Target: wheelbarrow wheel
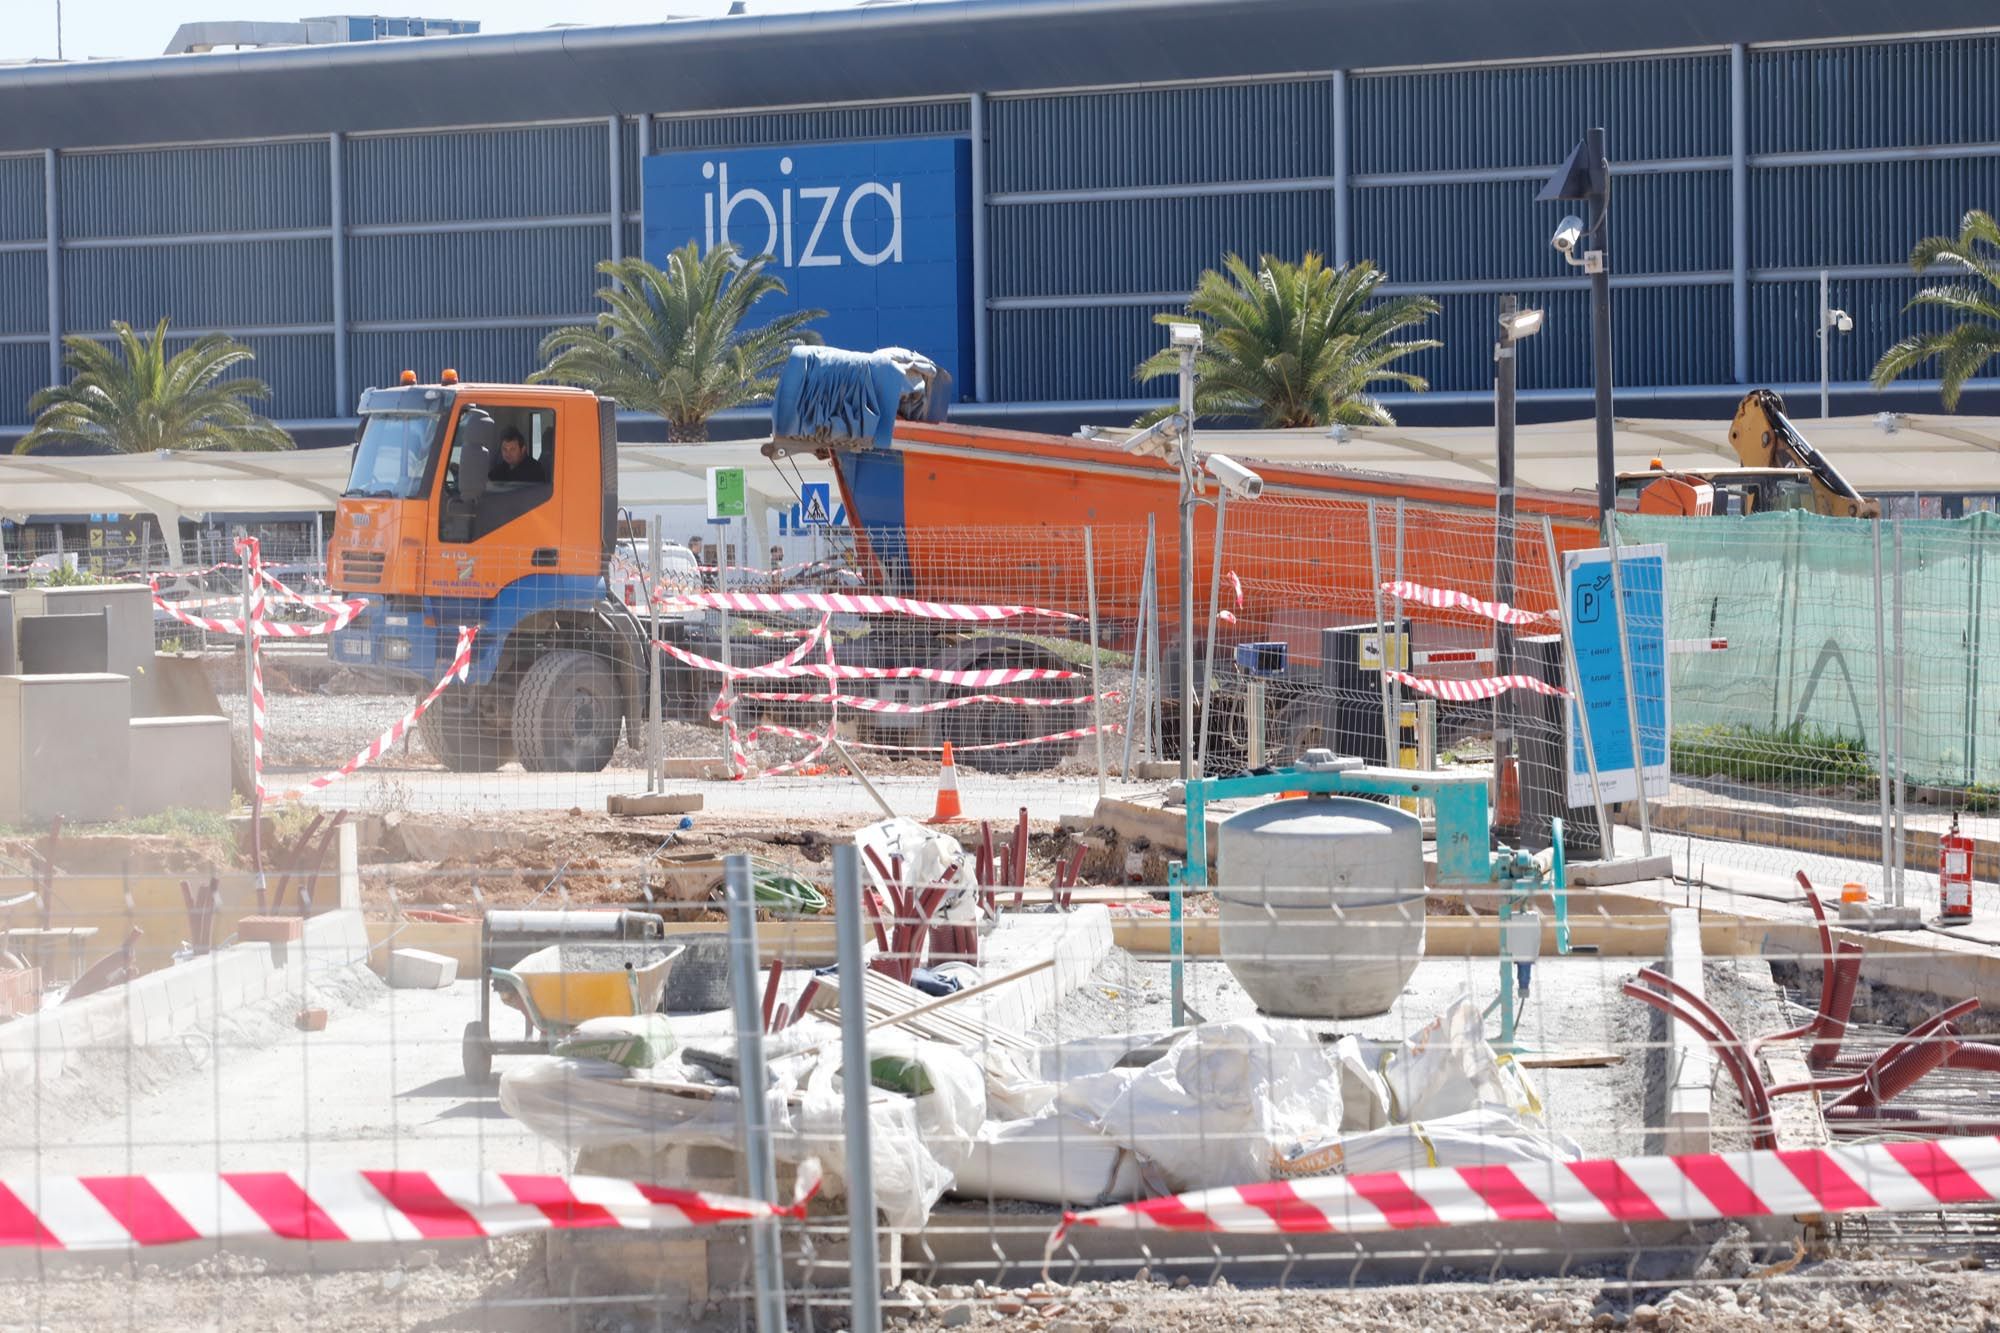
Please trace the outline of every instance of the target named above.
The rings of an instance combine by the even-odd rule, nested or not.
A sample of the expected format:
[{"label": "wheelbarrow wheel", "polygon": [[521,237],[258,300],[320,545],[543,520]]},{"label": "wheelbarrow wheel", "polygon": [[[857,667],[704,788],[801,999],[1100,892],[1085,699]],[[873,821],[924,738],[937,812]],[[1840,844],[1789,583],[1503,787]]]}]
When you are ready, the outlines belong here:
[{"label": "wheelbarrow wheel", "polygon": [[469,1082],[482,1086],[491,1079],[493,1064],[493,1054],[487,1028],[483,1022],[475,1020],[465,1026],[462,1043],[462,1058],[464,1074]]}]

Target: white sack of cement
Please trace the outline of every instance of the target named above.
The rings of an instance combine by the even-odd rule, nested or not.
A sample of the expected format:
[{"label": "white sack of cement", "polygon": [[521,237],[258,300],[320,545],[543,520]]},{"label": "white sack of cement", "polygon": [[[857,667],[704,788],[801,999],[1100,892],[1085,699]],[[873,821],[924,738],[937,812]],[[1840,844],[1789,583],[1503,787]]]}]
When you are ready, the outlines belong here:
[{"label": "white sack of cement", "polygon": [[1500,1106],[1539,1121],[1542,1107],[1531,1083],[1513,1060],[1502,1060],[1484,1038],[1481,1012],[1469,994],[1463,994],[1406,1042],[1388,1044],[1362,1043],[1362,1051],[1371,1065],[1380,1068],[1391,1096],[1390,1119],[1399,1123],[1436,1120],[1483,1106]]},{"label": "white sack of cement", "polygon": [[1030,1119],[987,1123],[966,1162],[958,1168],[952,1194],[979,1201],[1014,1200],[1082,1208],[1141,1198],[1140,1173],[1135,1155],[1100,1134],[1086,1119],[1055,1113]]},{"label": "white sack of cement", "polygon": [[[886,886],[874,864],[877,857],[883,867],[894,867],[896,857],[901,856],[903,885],[922,888],[941,884],[953,867],[952,888],[936,915],[940,923],[969,924],[977,915],[960,904],[973,903],[976,879],[972,857],[954,837],[912,819],[899,816],[862,827],[853,834],[860,856],[865,886],[886,897]],[[876,858],[866,855],[871,848]]]},{"label": "white sack of cement", "polygon": [[1302,1023],[1253,1017],[1201,1025],[1178,1039],[1160,1059],[1138,1071],[1115,1069],[1065,1091],[1107,1100],[1093,1121],[1100,1132],[1142,1158],[1148,1186],[1167,1193],[1267,1180],[1277,1146],[1319,1137],[1342,1122],[1341,1070],[1312,1030]]},{"label": "white sack of cement", "polygon": [[1331,1046],[1331,1053],[1341,1073],[1342,1115],[1341,1130],[1348,1133],[1377,1129],[1389,1124],[1391,1100],[1388,1085],[1377,1069],[1377,1062],[1370,1060],[1356,1037],[1349,1034]]},{"label": "white sack of cement", "polygon": [[1291,1179],[1330,1174],[1351,1174],[1411,1170],[1427,1166],[1460,1167],[1576,1161],[1583,1156],[1579,1146],[1565,1137],[1551,1133],[1538,1122],[1498,1106],[1486,1106],[1433,1121],[1385,1126],[1377,1130],[1288,1146],[1274,1159],[1273,1174],[1278,1178]]}]

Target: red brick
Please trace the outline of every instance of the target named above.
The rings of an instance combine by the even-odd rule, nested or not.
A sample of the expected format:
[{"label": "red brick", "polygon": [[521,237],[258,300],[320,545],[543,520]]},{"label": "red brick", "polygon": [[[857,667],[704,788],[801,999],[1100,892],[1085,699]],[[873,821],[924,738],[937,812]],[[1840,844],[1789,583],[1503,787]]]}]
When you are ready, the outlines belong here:
[{"label": "red brick", "polygon": [[242,942],[286,943],[302,940],[303,918],[295,916],[252,916],[241,918],[237,927],[237,939]]},{"label": "red brick", "polygon": [[317,1032],[325,1030],[328,1020],[328,1011],[323,1008],[308,1008],[298,1012],[295,1021],[300,1031]]}]

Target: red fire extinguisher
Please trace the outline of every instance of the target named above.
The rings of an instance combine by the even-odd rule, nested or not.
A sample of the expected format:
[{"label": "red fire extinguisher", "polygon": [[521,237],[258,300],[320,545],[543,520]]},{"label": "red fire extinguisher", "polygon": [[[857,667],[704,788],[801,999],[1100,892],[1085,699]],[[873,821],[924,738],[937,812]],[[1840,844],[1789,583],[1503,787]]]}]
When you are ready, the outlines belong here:
[{"label": "red fire extinguisher", "polygon": [[1958,814],[1954,812],[1950,830],[1940,840],[1940,916],[1945,919],[1970,919],[1973,914],[1973,861],[1975,846],[1974,839],[1960,832]]}]

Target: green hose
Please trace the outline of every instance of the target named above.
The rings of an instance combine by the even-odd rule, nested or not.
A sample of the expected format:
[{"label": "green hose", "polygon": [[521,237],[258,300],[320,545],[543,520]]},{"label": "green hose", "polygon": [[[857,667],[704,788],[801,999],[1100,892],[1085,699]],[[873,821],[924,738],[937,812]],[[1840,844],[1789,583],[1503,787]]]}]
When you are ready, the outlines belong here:
[{"label": "green hose", "polygon": [[815,885],[783,867],[772,863],[753,861],[753,893],[755,905],[783,914],[802,915],[818,914],[826,910],[827,903],[825,896]]}]

